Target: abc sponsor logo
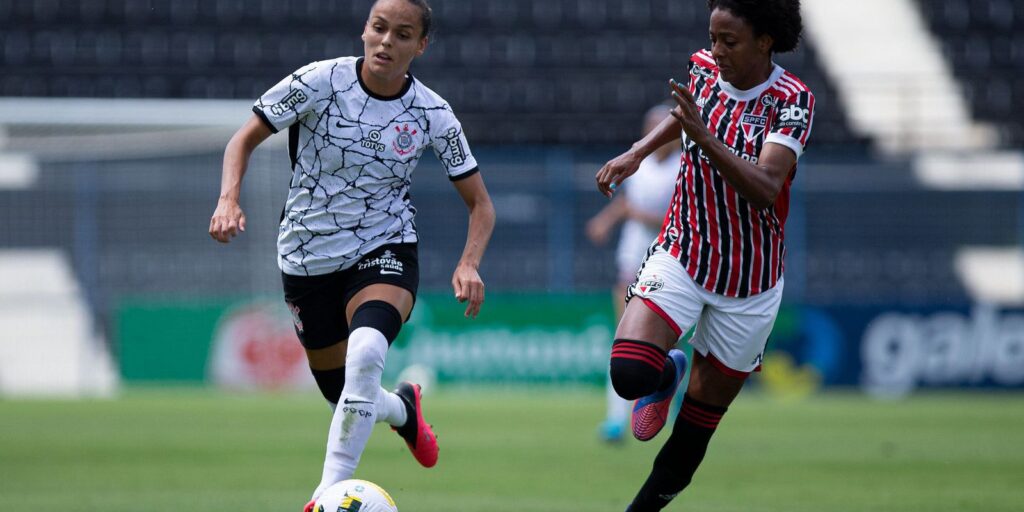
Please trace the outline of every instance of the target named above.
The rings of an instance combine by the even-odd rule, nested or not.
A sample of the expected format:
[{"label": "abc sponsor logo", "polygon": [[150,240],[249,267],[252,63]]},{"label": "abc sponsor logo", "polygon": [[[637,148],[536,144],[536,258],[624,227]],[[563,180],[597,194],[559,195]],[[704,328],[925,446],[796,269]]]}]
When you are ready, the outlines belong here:
[{"label": "abc sponsor logo", "polygon": [[779,127],[806,127],[810,118],[810,109],[800,107],[797,105],[790,105],[779,110]]}]

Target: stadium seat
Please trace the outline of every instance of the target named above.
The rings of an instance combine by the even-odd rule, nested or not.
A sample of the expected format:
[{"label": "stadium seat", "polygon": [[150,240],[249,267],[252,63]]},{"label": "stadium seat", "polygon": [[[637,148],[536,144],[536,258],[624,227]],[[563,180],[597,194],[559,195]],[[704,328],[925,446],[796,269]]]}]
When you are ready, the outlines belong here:
[{"label": "stadium seat", "polygon": [[963,85],[974,112],[982,119],[1000,126],[1000,133],[1011,138],[1003,142],[1012,145],[1024,144],[1024,139],[1015,138],[1021,131],[1022,120],[1006,116],[1007,110],[1023,103],[1024,98],[1014,85],[1013,78],[1024,72],[1024,36],[1020,30],[1024,25],[1024,2],[1011,2],[1007,0],[918,0],[921,11],[943,48],[943,52],[957,77]]},{"label": "stadium seat", "polygon": [[[622,143],[629,143],[634,133],[621,127],[636,126],[645,107],[668,98],[665,82],[669,77],[684,78],[687,56],[694,50],[707,47],[707,12],[705,3],[652,0],[645,4],[596,0],[482,0],[475,2],[446,1],[435,3],[436,34],[426,56],[414,63],[413,72],[458,108],[469,131],[480,134],[480,142],[504,143],[506,136],[487,123],[498,114],[509,127],[522,122],[533,128],[505,130],[538,143],[551,136],[570,144],[606,141],[615,133],[624,133]],[[310,61],[363,53],[359,35],[372,0],[296,0],[289,2],[266,0],[96,0],[88,3],[71,0],[0,1],[0,36],[3,42],[2,58],[5,66],[32,68],[37,76],[59,79],[35,93],[36,80],[8,75],[2,89],[16,95],[134,94],[146,97],[252,98],[289,72]],[[837,129],[816,131],[816,143],[829,143],[851,133],[808,40],[801,53],[783,58],[786,67],[813,84],[819,97],[818,122]],[[1005,32],[1003,37],[983,46],[955,43],[964,56],[953,57],[1016,65],[1024,58],[1024,43],[1018,33]],[[971,0],[920,0],[934,6],[932,18],[959,24],[971,9]],[[985,14],[1005,25],[1019,21],[1014,5],[1001,0]],[[581,120],[600,119],[601,129],[580,129]],[[110,82],[105,76],[136,75],[136,80]],[[496,94],[508,102],[487,101]]]}]

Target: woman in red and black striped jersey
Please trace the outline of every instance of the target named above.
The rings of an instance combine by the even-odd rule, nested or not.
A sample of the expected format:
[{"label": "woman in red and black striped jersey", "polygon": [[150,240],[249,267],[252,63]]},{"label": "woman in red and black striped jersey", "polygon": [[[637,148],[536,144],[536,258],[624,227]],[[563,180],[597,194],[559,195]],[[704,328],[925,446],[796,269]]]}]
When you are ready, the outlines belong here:
[{"label": "woman in red and black striped jersey", "polygon": [[612,383],[622,397],[634,400],[632,431],[639,440],[651,440],[665,425],[671,400],[685,373],[688,358],[675,347],[680,335],[696,324],[693,338],[694,358],[684,402],[670,436],[655,461],[653,470],[628,510],[634,512],[660,510],[688,485],[721,418],[752,371],[757,371],[780,304],[783,286],[784,228],[789,206],[789,190],[812,126],[814,103],[812,92],[797,77],[772,62],[773,54],[795,50],[802,30],[799,0],[709,0],[711,49],[694,52],[688,63],[688,83],[670,81],[671,95],[678,105],[659,127],[603,167],[596,176],[598,189],[609,198],[620,183],[633,174],[644,157],[667,142],[681,141],[683,155],[673,198],[660,231],[627,294],[628,305],[617,329],[610,367]]}]

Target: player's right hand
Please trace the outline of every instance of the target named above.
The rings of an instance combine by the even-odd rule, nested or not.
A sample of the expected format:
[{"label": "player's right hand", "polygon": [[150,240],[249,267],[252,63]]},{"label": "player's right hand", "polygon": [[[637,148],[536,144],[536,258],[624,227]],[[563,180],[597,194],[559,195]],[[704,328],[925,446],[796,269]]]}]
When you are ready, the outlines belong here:
[{"label": "player's right hand", "polygon": [[615,189],[627,178],[636,172],[639,168],[642,158],[630,151],[627,152],[609,161],[600,169],[596,175],[597,188],[605,196],[611,198]]},{"label": "player's right hand", "polygon": [[240,206],[236,201],[229,199],[220,199],[210,222],[209,233],[216,241],[223,243],[227,243],[240,232],[245,232],[246,218]]}]

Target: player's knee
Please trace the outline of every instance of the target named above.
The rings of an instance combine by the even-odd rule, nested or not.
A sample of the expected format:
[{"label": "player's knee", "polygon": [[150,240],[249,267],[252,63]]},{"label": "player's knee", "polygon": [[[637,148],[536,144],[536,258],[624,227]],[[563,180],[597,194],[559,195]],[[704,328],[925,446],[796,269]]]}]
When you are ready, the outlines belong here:
[{"label": "player's knee", "polygon": [[346,371],[351,375],[361,375],[367,372],[377,373],[382,372],[387,349],[396,336],[401,326],[401,316],[395,307],[385,301],[369,301],[359,306],[355,312],[352,319],[346,357]]},{"label": "player's knee", "polygon": [[360,305],[354,313],[349,331],[353,332],[361,327],[368,327],[376,330],[382,334],[390,345],[396,338],[402,326],[402,316],[396,307],[385,301],[377,300],[370,300]]},{"label": "player's knee", "polygon": [[665,355],[664,351],[655,345],[644,342],[620,339],[614,342],[610,364],[610,376],[612,385],[618,395],[627,400],[634,400],[657,391],[664,367]]}]

